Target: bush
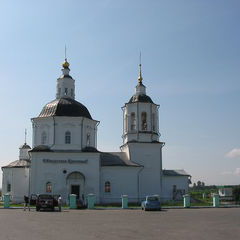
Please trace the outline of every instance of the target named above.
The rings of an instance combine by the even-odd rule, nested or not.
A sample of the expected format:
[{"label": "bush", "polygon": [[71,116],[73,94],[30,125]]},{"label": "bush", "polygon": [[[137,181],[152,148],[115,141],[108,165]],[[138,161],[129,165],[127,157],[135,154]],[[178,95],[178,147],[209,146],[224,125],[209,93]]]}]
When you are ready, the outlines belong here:
[{"label": "bush", "polygon": [[233,188],[233,197],[236,202],[240,202],[240,186],[237,186]]}]

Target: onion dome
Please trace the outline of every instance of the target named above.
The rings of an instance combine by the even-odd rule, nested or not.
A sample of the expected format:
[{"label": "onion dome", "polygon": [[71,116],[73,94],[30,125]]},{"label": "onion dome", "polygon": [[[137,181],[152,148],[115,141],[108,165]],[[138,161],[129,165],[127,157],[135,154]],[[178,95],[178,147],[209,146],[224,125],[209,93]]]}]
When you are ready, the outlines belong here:
[{"label": "onion dome", "polygon": [[139,67],[139,71],[138,84],[135,89],[136,89],[136,90],[135,94],[131,97],[128,103],[142,102],[145,103],[153,103],[152,99],[148,96],[146,94],[146,88],[143,84],[142,82],[143,80],[141,66],[142,66],[140,62]]},{"label": "onion dome", "polygon": [[65,58],[65,60],[63,64],[62,65],[63,69],[62,70],[62,76],[61,74],[60,78],[72,78],[69,74],[70,70],[69,67],[70,65],[68,61],[67,62],[67,58]]},{"label": "onion dome", "polygon": [[62,66],[64,69],[69,68],[70,65],[66,58],[65,59],[65,60],[63,64],[62,65]]},{"label": "onion dome", "polygon": [[20,149],[31,149],[31,147],[25,143],[18,148]]},{"label": "onion dome", "polygon": [[133,95],[130,99],[128,103],[142,102],[143,103],[153,103],[152,99],[148,96],[144,94],[139,95],[135,94],[136,95]]},{"label": "onion dome", "polygon": [[44,106],[41,112],[38,117],[43,117],[60,116],[79,117],[85,117],[89,119],[93,119],[92,118],[88,110],[84,105],[73,99],[68,97],[62,97],[60,98],[50,102]]}]

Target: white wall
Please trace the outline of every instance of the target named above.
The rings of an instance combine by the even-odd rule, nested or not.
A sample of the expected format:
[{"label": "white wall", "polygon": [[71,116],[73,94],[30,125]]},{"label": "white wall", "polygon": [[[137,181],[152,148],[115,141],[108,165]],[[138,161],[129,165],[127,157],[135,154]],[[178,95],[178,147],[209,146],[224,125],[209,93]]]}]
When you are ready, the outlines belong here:
[{"label": "white wall", "polygon": [[[102,167],[101,170],[101,197],[100,201],[103,203],[112,203],[121,202],[121,196],[124,195],[128,195],[129,202],[137,202],[138,200],[138,173],[141,168],[137,167],[133,167],[111,166],[113,167],[107,166],[109,167]],[[105,193],[105,182],[108,181],[111,183],[111,192],[109,193]]]},{"label": "white wall", "polygon": [[[32,158],[32,164],[30,176],[31,180],[31,193],[37,194],[46,193],[46,183],[51,182],[53,186],[53,194],[58,194],[62,195],[63,201],[66,201],[70,192],[69,186],[67,186],[67,176],[72,172],[76,171],[82,173],[85,177],[85,186],[84,193],[80,193],[81,195],[84,194],[85,196],[90,193],[94,193],[97,197],[97,201],[99,201],[100,176],[99,153],[85,153],[77,152],[79,153],[53,152],[48,153],[46,152],[31,152]],[[42,159],[59,160],[69,160],[67,159],[76,160],[87,160],[87,163],[44,163]],[[65,169],[67,172],[65,175],[63,172]]]},{"label": "white wall", "polygon": [[[63,150],[72,149],[80,150],[87,146],[87,135],[90,134],[90,146],[96,148],[97,125],[98,121],[86,118],[80,117],[64,117],[59,117],[35,118],[32,119],[33,123],[33,147],[40,145],[42,145],[41,138],[42,132],[46,131],[47,137],[47,143],[45,144],[55,149],[59,149]],[[70,130],[71,134],[71,144],[65,144],[65,132]]]},{"label": "white wall", "polygon": [[[3,174],[2,191],[3,195],[7,193],[9,193],[11,196],[12,202],[17,203],[22,203],[24,200],[24,195],[28,195],[29,187],[29,168],[3,168]],[[7,192],[7,185],[10,184],[11,184],[11,191],[9,192]]]},{"label": "white wall", "polygon": [[176,186],[177,189],[181,189],[185,190],[185,193],[188,193],[189,185],[188,176],[163,176],[163,184],[162,199],[165,200],[172,200],[173,198],[173,185],[177,185]]},{"label": "white wall", "polygon": [[[67,77],[63,77],[65,78],[58,78],[57,80],[56,93],[56,98],[67,97],[69,97],[75,99],[75,80],[71,78]],[[65,74],[68,75],[69,71],[64,69],[62,70],[67,72]],[[65,88],[67,88],[68,93],[66,95],[65,92]],[[71,88],[73,92],[73,95],[71,95]],[[59,91],[60,88],[60,93]],[[62,73],[64,74],[64,72]]]},{"label": "white wall", "polygon": [[130,160],[143,166],[143,168],[139,174],[140,188],[140,196],[143,200],[146,196],[146,195],[150,195],[157,194],[161,196],[162,180],[161,181],[162,163],[162,144],[158,143],[128,143],[123,150],[126,151],[128,147],[129,148],[130,156]]}]

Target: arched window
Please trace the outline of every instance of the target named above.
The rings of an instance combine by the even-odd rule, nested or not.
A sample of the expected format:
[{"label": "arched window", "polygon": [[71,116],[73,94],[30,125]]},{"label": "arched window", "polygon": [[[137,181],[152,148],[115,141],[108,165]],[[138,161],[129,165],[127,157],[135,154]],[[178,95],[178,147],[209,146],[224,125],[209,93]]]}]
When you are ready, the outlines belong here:
[{"label": "arched window", "polygon": [[67,95],[68,95],[68,88],[65,88],[64,94]]},{"label": "arched window", "polygon": [[141,117],[141,124],[142,122],[141,127],[144,132],[145,131],[147,130],[147,113],[146,112],[142,112]]},{"label": "arched window", "polygon": [[58,93],[60,96],[61,92],[61,88],[58,88]]},{"label": "arched window", "polygon": [[111,191],[111,183],[108,181],[106,181],[105,184],[105,191],[106,193],[110,193]]},{"label": "arched window", "polygon": [[71,97],[73,97],[74,93],[73,89],[71,89]]},{"label": "arched window", "polygon": [[132,131],[136,130],[136,119],[135,114],[133,111],[131,114],[131,129]]},{"label": "arched window", "polygon": [[86,146],[90,146],[90,134],[88,132],[86,140]]},{"label": "arched window", "polygon": [[41,144],[44,145],[47,143],[47,135],[45,131],[43,131],[41,135]]},{"label": "arched window", "polygon": [[11,184],[9,182],[7,185],[7,192],[11,192]]},{"label": "arched window", "polygon": [[52,183],[51,182],[47,182],[46,185],[46,192],[48,193],[52,193]]},{"label": "arched window", "polygon": [[66,131],[65,134],[65,144],[71,144],[71,132],[70,131]]}]

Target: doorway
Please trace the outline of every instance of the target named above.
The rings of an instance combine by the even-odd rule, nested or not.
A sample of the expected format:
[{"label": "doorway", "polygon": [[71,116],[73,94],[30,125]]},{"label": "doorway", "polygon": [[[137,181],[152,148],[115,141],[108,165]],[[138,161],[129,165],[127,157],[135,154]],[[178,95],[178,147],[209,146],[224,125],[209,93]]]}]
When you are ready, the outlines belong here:
[{"label": "doorway", "polygon": [[85,194],[85,177],[82,173],[78,172],[74,171],[76,172],[72,172],[67,176],[66,181],[68,192],[68,194],[76,194],[77,198],[77,199],[81,199]]},{"label": "doorway", "polygon": [[80,193],[80,185],[71,185],[71,194],[75,194],[77,197],[77,199],[79,199]]}]

